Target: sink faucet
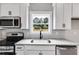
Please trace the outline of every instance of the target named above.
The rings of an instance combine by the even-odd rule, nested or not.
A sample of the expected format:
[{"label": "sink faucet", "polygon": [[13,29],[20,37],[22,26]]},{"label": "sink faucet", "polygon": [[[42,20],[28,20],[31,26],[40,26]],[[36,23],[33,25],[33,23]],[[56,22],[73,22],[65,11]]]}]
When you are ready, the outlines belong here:
[{"label": "sink faucet", "polygon": [[42,31],[40,31],[40,39],[42,39],[43,38]]}]

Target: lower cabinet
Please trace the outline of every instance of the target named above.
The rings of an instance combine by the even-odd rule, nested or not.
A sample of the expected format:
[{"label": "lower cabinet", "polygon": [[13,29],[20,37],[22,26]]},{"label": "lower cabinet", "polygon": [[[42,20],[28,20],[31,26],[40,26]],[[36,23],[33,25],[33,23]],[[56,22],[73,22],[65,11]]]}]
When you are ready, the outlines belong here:
[{"label": "lower cabinet", "polygon": [[27,55],[39,55],[40,51],[31,51],[27,50],[27,52],[26,50],[24,54]]},{"label": "lower cabinet", "polygon": [[55,55],[55,46],[49,45],[16,45],[15,49],[16,51],[16,55]]},{"label": "lower cabinet", "polygon": [[33,51],[26,51],[25,55],[55,55],[55,51],[47,51],[41,50],[43,51],[37,50],[39,51],[35,51],[31,50]]},{"label": "lower cabinet", "polygon": [[[57,49],[56,51],[56,46],[52,45],[23,45],[25,44],[19,45],[20,44],[16,45],[15,46],[15,51],[16,55],[56,55]],[[77,55],[79,55],[79,46],[77,46]],[[62,52],[58,52],[58,53],[62,53],[66,51],[64,49],[63,51],[61,47]],[[72,50],[72,49],[71,48],[71,50]]]},{"label": "lower cabinet", "polygon": [[15,45],[15,51],[16,55],[24,55],[24,53],[25,45]]},{"label": "lower cabinet", "polygon": [[16,51],[16,55],[24,55],[24,51]]},{"label": "lower cabinet", "polygon": [[45,55],[55,55],[55,50],[53,51],[40,51],[40,54]]}]

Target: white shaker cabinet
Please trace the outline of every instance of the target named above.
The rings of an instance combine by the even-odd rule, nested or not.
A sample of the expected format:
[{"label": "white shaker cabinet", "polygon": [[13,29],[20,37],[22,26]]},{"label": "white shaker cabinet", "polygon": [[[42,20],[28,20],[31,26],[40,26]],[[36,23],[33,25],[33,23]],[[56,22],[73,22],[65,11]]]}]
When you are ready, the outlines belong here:
[{"label": "white shaker cabinet", "polygon": [[29,17],[29,3],[21,3],[20,6],[20,11],[21,23],[21,29],[28,29],[29,25],[28,21]]},{"label": "white shaker cabinet", "polygon": [[54,13],[53,15],[56,15],[53,17],[56,17],[52,20],[54,20],[54,27],[52,28],[57,29],[63,29],[62,25],[63,23],[63,4],[62,3],[58,3],[54,5],[54,11],[53,9]]},{"label": "white shaker cabinet", "polygon": [[72,4],[70,3],[64,3],[64,20],[63,18],[65,26],[64,29],[70,30],[71,28],[71,19],[72,15],[71,17],[72,11]]},{"label": "white shaker cabinet", "polygon": [[57,3],[54,7],[54,11],[55,9],[54,14],[55,15],[54,18],[55,16],[54,20],[55,24],[54,22],[54,29],[71,29],[71,8],[72,4],[64,3],[66,4],[62,3]]},{"label": "white shaker cabinet", "polygon": [[28,49],[25,53],[25,55],[55,55],[55,49],[54,51],[46,50],[48,51],[41,50],[43,51],[40,50],[36,51],[38,50],[34,50],[28,51]]},{"label": "white shaker cabinet", "polygon": [[26,50],[24,54],[27,55],[39,55],[40,53],[40,51],[32,50]]},{"label": "white shaker cabinet", "polygon": [[55,46],[53,45],[26,45],[25,48],[25,55],[55,55]]},{"label": "white shaker cabinet", "polygon": [[72,12],[73,10],[72,17],[79,17],[79,3],[73,3],[73,4],[72,8],[73,6]]},{"label": "white shaker cabinet", "polygon": [[53,45],[27,45],[21,44],[23,45],[14,45],[16,46],[15,49],[16,55],[55,55],[55,46]]},{"label": "white shaker cabinet", "polygon": [[55,50],[49,51],[51,50],[43,51],[45,50],[39,52],[41,53],[38,54],[45,55],[55,55],[56,50],[55,52]]},{"label": "white shaker cabinet", "polygon": [[1,6],[1,12],[0,16],[19,16],[20,15],[19,11],[20,13],[20,5],[15,3],[2,3]]},{"label": "white shaker cabinet", "polygon": [[15,48],[15,54],[18,55],[24,55],[24,51],[25,53],[24,48],[25,50],[25,45],[16,45]]}]

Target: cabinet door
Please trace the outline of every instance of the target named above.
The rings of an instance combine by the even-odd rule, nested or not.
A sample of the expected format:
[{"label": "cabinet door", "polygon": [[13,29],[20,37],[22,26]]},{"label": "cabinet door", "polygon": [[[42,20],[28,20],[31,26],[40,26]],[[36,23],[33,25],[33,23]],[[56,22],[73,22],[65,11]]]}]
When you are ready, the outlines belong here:
[{"label": "cabinet door", "polygon": [[26,50],[24,54],[27,55],[39,55],[40,53],[40,51],[32,50]]},{"label": "cabinet door", "polygon": [[37,45],[29,45],[31,46],[27,45],[29,46],[25,46],[25,53],[23,54],[28,55],[55,55],[55,46],[51,46],[47,45],[43,46]]},{"label": "cabinet door", "polygon": [[72,9],[73,13],[72,17],[79,17],[79,3],[73,3],[73,11]]},{"label": "cabinet door", "polygon": [[19,6],[20,8],[19,4],[11,3],[5,3],[1,4],[1,16],[19,16],[19,11],[20,13],[19,9],[20,11]]},{"label": "cabinet door", "polygon": [[16,51],[16,55],[24,55],[24,51]]},{"label": "cabinet door", "polygon": [[15,48],[16,51],[23,51],[24,49],[24,45],[16,45]]},{"label": "cabinet door", "polygon": [[15,51],[16,55],[24,55],[24,51],[25,47],[24,45],[15,45]]},{"label": "cabinet door", "polygon": [[40,54],[43,55],[55,55],[55,50],[50,51],[50,50],[46,51],[40,51]]},{"label": "cabinet door", "polygon": [[71,29],[71,15],[72,11],[71,13],[72,5],[71,3],[64,3],[64,25],[65,23],[64,29]]},{"label": "cabinet door", "polygon": [[21,22],[21,29],[28,29],[29,26],[28,23],[29,25],[28,21],[29,15],[28,17],[29,13],[29,4],[27,2],[26,4],[22,3],[21,6],[20,10]]},{"label": "cabinet door", "polygon": [[32,45],[28,46],[25,46],[25,49],[28,50],[55,50],[55,46],[48,46],[50,45],[45,46],[41,45],[43,46],[37,45],[38,46]]},{"label": "cabinet door", "polygon": [[39,50],[26,50],[24,54],[27,55],[55,55],[55,50],[50,51],[49,49],[49,51],[45,51],[41,50],[43,51]]},{"label": "cabinet door", "polygon": [[63,3],[57,3],[55,7],[55,11],[56,9],[55,14],[55,27],[53,28],[58,29],[63,29]]}]

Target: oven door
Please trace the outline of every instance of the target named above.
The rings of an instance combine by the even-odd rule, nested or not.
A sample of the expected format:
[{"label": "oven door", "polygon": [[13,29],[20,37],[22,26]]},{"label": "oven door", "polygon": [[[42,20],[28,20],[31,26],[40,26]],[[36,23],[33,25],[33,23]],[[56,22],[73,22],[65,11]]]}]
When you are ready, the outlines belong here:
[{"label": "oven door", "polygon": [[15,50],[14,46],[0,46],[0,54],[3,55],[1,54],[6,55],[10,55],[11,53],[11,55],[15,54]]},{"label": "oven door", "polygon": [[13,19],[0,19],[0,26],[6,26],[4,27],[9,26],[13,26]]}]

